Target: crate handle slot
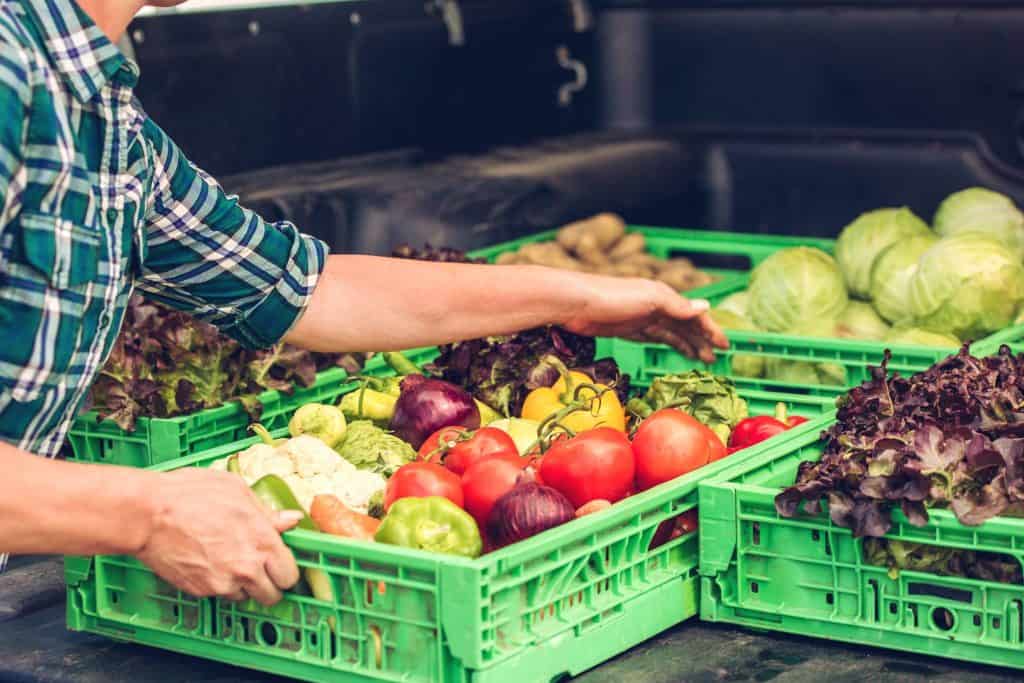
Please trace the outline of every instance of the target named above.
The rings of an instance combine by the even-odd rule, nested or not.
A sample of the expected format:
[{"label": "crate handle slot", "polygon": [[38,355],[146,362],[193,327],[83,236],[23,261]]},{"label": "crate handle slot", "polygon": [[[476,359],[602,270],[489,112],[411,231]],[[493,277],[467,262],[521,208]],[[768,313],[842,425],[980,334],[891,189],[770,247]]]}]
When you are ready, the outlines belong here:
[{"label": "crate handle slot", "polygon": [[970,591],[932,584],[922,583],[908,583],[908,594],[935,597],[946,599],[969,604],[973,603],[973,595]]}]

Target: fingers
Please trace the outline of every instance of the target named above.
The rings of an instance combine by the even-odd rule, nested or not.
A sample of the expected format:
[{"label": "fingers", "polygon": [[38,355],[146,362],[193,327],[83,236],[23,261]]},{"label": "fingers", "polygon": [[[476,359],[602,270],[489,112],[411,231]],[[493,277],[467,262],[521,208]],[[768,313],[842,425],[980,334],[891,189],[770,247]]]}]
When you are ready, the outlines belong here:
[{"label": "fingers", "polygon": [[272,606],[280,601],[283,596],[282,592],[275,584],[265,570],[248,580],[243,586],[243,590],[250,596],[264,606]]},{"label": "fingers", "polygon": [[300,576],[299,570],[295,560],[290,550],[282,544],[282,552],[272,552],[265,564],[265,571],[275,586],[283,590],[290,589],[298,583]]},{"label": "fingers", "polygon": [[285,510],[270,513],[273,524],[278,533],[283,533],[295,527],[305,516],[302,511],[294,510]]},{"label": "fingers", "polygon": [[666,302],[663,308],[665,315],[676,320],[690,320],[698,317],[706,313],[710,310],[710,305],[707,300],[699,299],[688,299],[679,295],[678,293],[672,292],[670,297],[666,298]]}]

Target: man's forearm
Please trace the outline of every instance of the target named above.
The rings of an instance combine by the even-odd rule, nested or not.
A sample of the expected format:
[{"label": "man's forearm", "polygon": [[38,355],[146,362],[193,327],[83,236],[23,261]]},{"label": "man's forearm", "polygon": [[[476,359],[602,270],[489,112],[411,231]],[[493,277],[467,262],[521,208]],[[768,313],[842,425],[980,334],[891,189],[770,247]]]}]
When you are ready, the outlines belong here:
[{"label": "man's forearm", "polygon": [[77,464],[50,460],[32,455],[7,444],[0,443],[0,553],[128,554],[138,552],[147,540],[152,516],[146,493],[152,473],[113,466]]},{"label": "man's forearm", "polygon": [[373,257],[332,255],[306,312],[286,340],[311,350],[330,351],[397,350],[493,335],[506,334],[544,324],[561,322],[577,314],[592,294],[570,274],[540,267],[449,264]]}]

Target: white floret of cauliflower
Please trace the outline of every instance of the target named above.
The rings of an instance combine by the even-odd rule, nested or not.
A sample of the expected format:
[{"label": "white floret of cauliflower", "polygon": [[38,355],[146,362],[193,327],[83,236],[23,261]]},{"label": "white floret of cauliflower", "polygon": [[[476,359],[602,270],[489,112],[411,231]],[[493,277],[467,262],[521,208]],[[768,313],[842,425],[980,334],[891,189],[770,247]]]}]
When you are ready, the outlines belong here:
[{"label": "white floret of cauliflower", "polygon": [[347,462],[336,452],[316,437],[301,435],[291,439],[279,447],[280,451],[292,459],[297,473],[306,480],[320,474],[330,474],[337,470],[341,463]]},{"label": "white floret of cauliflower", "polygon": [[336,472],[332,477],[333,488],[331,492],[335,495],[348,507],[363,514],[367,514],[369,501],[372,495],[385,487],[387,481],[380,475],[370,471],[354,469],[344,472]]},{"label": "white floret of cauliflower", "polygon": [[[275,457],[277,453],[275,448],[266,444],[256,444],[238,454],[238,460],[239,470],[244,479],[251,484],[266,474],[265,467],[266,462]],[[283,467],[280,462],[277,467]]]},{"label": "white floret of cauliflower", "polygon": [[308,481],[302,478],[297,474],[292,474],[283,478],[302,507],[308,513],[315,495]]}]

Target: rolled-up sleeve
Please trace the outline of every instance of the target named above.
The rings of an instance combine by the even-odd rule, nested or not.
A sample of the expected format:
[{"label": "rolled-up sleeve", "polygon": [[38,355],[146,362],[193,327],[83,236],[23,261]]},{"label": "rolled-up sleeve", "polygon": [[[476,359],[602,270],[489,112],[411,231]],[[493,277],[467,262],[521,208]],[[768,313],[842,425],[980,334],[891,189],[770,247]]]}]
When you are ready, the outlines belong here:
[{"label": "rolled-up sleeve", "polygon": [[144,253],[141,272],[136,284],[143,294],[211,323],[249,348],[265,348],[278,342],[294,325],[308,304],[326,262],[327,248],[322,242],[299,232],[290,222],[271,223],[239,205],[236,197],[227,195],[216,181],[190,163],[165,133],[149,119],[143,126],[143,135],[152,154],[150,192],[143,228]]}]

